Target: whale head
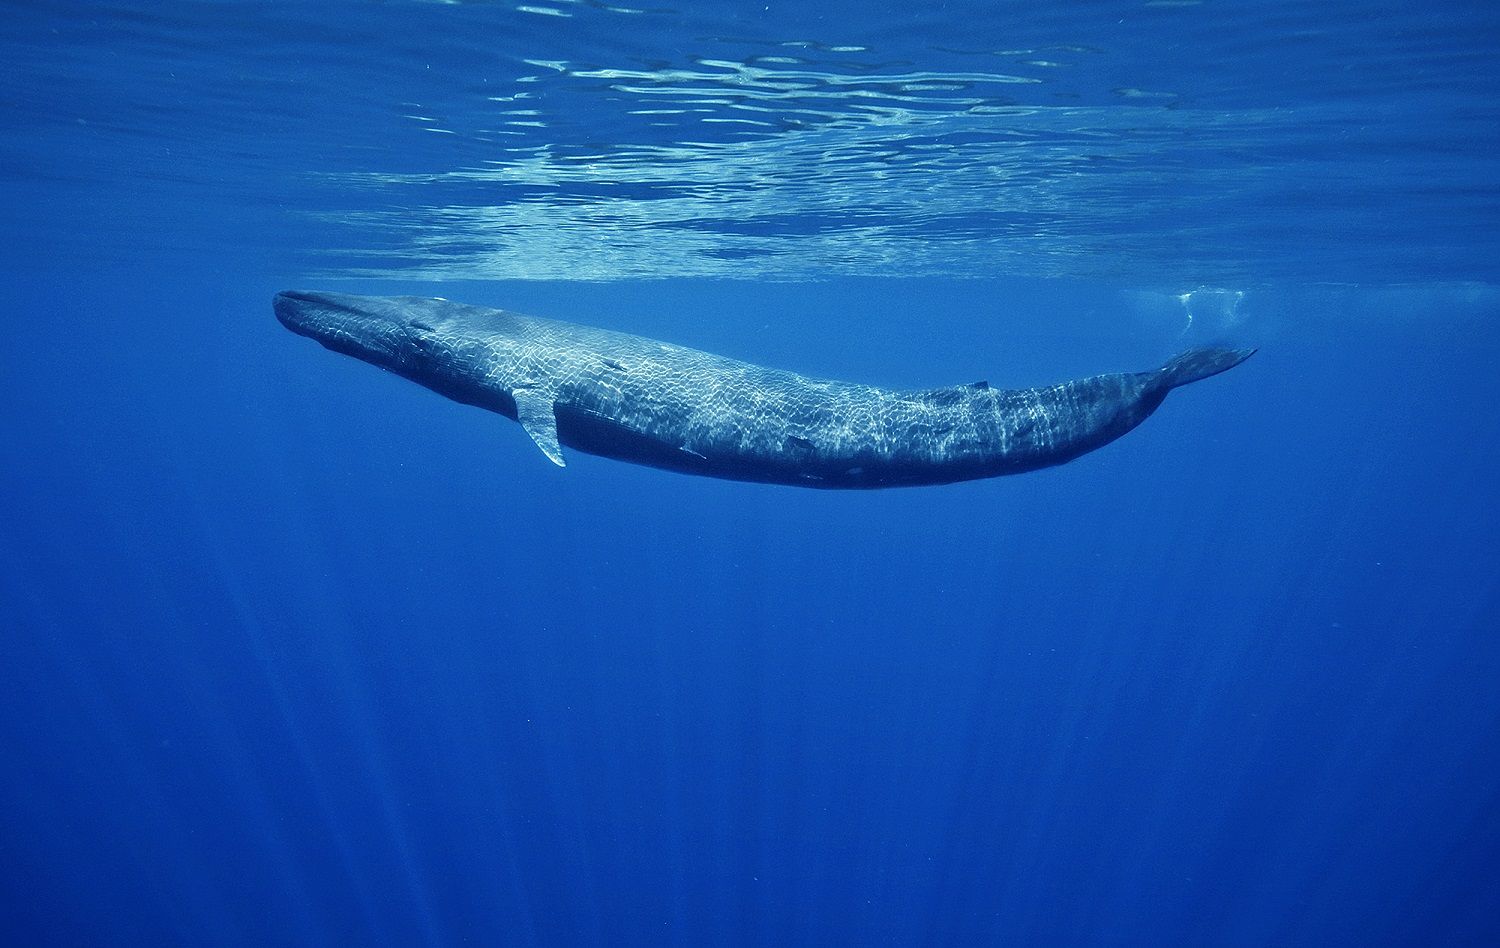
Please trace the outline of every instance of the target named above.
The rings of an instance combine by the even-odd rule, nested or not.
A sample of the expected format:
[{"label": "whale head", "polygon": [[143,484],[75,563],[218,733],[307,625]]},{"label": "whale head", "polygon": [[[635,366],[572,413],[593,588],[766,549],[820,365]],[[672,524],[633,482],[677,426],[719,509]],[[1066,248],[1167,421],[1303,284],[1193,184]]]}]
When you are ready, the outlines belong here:
[{"label": "whale head", "polygon": [[372,297],[309,291],[285,291],[275,296],[272,307],[280,322],[295,333],[312,338],[328,349],[371,363],[453,399],[516,417],[512,374],[516,347],[524,342],[526,319],[507,312],[423,297]]},{"label": "whale head", "polygon": [[412,378],[426,375],[442,361],[443,337],[453,330],[453,304],[437,299],[415,297],[387,298],[304,291],[285,291],[275,296],[272,306],[279,321],[293,332],[312,338],[327,348]]}]

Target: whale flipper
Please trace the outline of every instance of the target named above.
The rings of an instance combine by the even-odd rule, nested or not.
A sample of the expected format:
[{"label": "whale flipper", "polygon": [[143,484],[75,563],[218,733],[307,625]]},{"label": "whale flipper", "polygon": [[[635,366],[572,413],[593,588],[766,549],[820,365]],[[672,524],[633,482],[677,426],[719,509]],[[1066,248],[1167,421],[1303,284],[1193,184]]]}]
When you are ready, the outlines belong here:
[{"label": "whale flipper", "polygon": [[512,392],[516,404],[518,421],[540,450],[553,462],[560,467],[566,466],[558,439],[555,410],[555,398],[540,387],[527,388],[518,386]]}]

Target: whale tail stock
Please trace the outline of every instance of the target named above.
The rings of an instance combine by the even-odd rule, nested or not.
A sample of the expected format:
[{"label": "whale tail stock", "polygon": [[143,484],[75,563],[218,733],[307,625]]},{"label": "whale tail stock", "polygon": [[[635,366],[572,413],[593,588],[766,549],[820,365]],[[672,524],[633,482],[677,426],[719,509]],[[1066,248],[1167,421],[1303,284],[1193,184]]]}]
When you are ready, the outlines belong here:
[{"label": "whale tail stock", "polygon": [[1199,348],[1186,351],[1173,358],[1157,371],[1167,388],[1173,388],[1194,382],[1223,372],[1241,363],[1255,352],[1254,348],[1229,349],[1224,348]]}]

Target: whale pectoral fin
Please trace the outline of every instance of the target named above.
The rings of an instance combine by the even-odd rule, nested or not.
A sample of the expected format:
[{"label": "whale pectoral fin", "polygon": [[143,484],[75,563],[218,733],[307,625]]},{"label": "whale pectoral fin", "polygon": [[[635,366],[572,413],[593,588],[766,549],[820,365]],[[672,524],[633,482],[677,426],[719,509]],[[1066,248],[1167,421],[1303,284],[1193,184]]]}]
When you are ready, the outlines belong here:
[{"label": "whale pectoral fin", "polygon": [[540,450],[554,463],[560,467],[565,467],[566,463],[562,455],[557,433],[554,397],[539,388],[518,388],[513,391],[519,422]]}]

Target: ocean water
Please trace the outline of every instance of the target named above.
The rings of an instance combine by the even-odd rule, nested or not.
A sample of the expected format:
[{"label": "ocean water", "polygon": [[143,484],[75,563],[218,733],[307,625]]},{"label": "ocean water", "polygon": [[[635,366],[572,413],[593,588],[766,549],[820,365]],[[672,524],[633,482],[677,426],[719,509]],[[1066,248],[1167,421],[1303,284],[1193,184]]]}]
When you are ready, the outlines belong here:
[{"label": "ocean water", "polygon": [[[490,3],[32,2],[0,5],[0,846],[0,942],[18,945],[1432,945],[1500,942],[1500,7],[1490,3],[761,3],[553,0]],[[446,297],[652,336],[814,375],[921,388],[980,379],[1011,388],[1152,366],[1190,344],[1258,345],[1245,366],[1178,392],[1138,431],[1063,468],[949,487],[841,493],[702,480],[578,455],[555,469],[515,426],[292,336],[271,317],[270,297],[286,287]]]}]

